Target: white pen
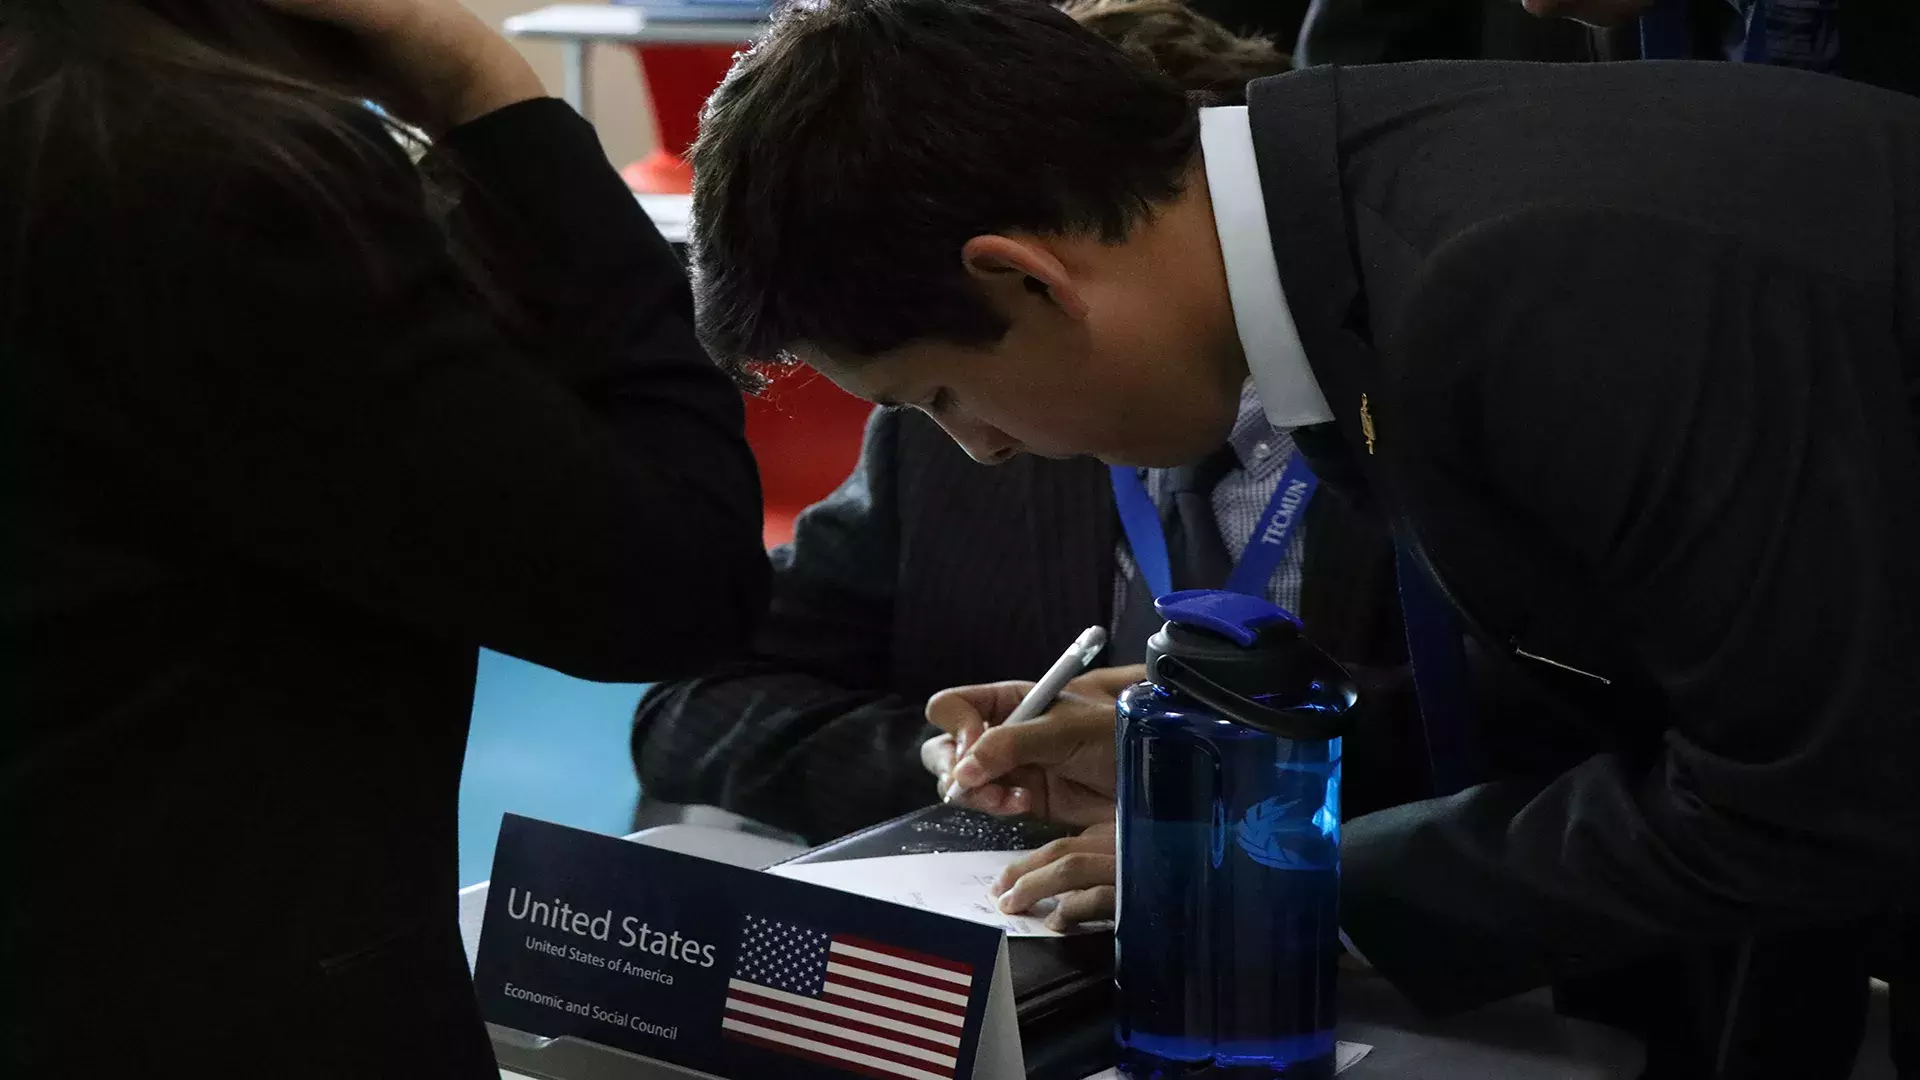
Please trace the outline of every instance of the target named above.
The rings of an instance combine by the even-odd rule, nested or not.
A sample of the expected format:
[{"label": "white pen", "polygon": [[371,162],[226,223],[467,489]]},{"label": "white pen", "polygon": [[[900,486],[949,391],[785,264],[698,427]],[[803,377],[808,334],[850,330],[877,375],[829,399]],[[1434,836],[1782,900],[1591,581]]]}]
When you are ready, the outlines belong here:
[{"label": "white pen", "polygon": [[[1107,641],[1106,631],[1097,625],[1084,630],[1034,685],[999,726],[1013,725],[1030,721],[1046,712],[1069,682],[1085,672],[1104,649]],[[959,792],[955,785],[950,785],[942,800],[951,801]]]}]

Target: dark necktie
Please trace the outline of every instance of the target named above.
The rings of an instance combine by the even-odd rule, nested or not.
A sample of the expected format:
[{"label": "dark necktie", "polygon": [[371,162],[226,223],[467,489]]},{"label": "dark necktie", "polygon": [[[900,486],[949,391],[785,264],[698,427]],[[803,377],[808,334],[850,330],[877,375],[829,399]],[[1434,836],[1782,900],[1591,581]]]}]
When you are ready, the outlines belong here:
[{"label": "dark necktie", "polygon": [[[1212,490],[1239,463],[1231,445],[1224,445],[1199,463],[1169,470],[1162,523],[1175,590],[1222,587],[1232,571],[1233,561],[1220,537],[1211,502]],[[1154,609],[1151,589],[1135,565],[1125,588],[1125,608],[1116,621],[1115,634],[1108,653],[1114,664],[1138,663],[1144,655],[1146,641],[1163,623]]]},{"label": "dark necktie", "polygon": [[1222,446],[1197,464],[1175,468],[1168,472],[1169,497],[1161,526],[1167,539],[1170,566],[1176,590],[1222,588],[1233,569],[1233,560],[1222,541],[1211,503],[1212,490],[1239,463],[1231,445]]}]

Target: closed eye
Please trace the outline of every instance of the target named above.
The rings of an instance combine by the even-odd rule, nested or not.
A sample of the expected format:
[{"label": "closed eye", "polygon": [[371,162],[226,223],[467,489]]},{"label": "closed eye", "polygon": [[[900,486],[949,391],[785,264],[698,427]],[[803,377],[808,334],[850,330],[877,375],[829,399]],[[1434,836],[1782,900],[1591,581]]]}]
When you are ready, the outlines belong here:
[{"label": "closed eye", "polygon": [[936,415],[945,410],[952,408],[955,402],[955,397],[949,389],[943,387],[937,389],[929,396],[913,402],[901,402],[879,397],[872,400],[883,409],[891,412],[906,409],[918,409],[930,415]]}]

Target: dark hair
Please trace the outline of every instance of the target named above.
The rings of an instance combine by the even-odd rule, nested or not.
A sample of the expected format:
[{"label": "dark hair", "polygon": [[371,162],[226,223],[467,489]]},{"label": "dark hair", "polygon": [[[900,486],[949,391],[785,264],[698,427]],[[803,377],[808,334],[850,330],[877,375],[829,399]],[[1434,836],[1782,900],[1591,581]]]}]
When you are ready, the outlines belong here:
[{"label": "dark hair", "polygon": [[1114,44],[1137,61],[1160,71],[1189,92],[1206,92],[1219,104],[1244,104],[1246,83],[1292,70],[1292,59],[1267,38],[1234,34],[1223,25],[1189,7],[1184,0],[1067,0],[1062,9],[1066,14]]},{"label": "dark hair", "polygon": [[824,0],[784,11],[760,45],[742,56],[706,106],[695,148],[692,258],[701,336],[718,361],[749,383],[752,364],[791,362],[786,351],[801,342],[865,358],[925,338],[982,346],[1002,337],[1007,323],[972,286],[959,251],[975,235],[1012,231],[1052,234],[1091,232],[1116,243],[1154,206],[1179,194],[1199,140],[1196,107],[1180,87],[1040,0]]},{"label": "dark hair", "polygon": [[366,81],[367,64],[357,40],[341,29],[285,15],[256,0],[5,0],[0,5],[0,124],[6,127],[5,151],[19,156],[7,166],[26,197],[1,210],[0,225],[19,253],[41,207],[76,176],[135,175],[148,163],[192,154],[208,168],[227,163],[282,180],[318,211],[332,214],[369,255],[378,248],[378,238],[358,235],[352,210],[374,169],[360,166],[393,159],[393,149],[377,143],[401,129],[373,116],[362,102],[388,96]]}]

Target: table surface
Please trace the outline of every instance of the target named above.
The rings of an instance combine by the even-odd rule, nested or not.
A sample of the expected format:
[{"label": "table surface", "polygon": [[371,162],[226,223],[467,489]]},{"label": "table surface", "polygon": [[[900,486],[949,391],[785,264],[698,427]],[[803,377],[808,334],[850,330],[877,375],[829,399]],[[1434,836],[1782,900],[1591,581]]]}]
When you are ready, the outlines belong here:
[{"label": "table surface", "polygon": [[765,30],[766,22],[752,19],[700,21],[647,19],[642,8],[599,4],[557,4],[507,18],[501,26],[508,36],[562,41],[625,44],[748,44],[758,39]]},{"label": "table surface", "polygon": [[[1341,1075],[1344,1080],[1479,1080],[1488,1076],[1512,1080],[1629,1080],[1639,1074],[1643,1053],[1635,1040],[1610,1029],[1557,1016],[1545,992],[1523,995],[1444,1022],[1426,1022],[1384,980],[1369,976],[1343,977],[1341,1039],[1373,1046],[1372,1052]],[[745,867],[761,868],[800,851],[797,846],[744,833],[696,825],[667,825],[631,835],[630,840]],[[460,924],[470,963],[477,952],[488,884],[480,883],[460,891]],[[658,1077],[687,1076],[680,1070],[661,1069]],[[648,1072],[622,1070],[636,1080]],[[502,1070],[508,1080],[525,1079]]]},{"label": "table surface", "polygon": [[672,243],[686,243],[689,236],[691,209],[691,196],[684,194],[636,194],[636,199],[666,240]]}]

